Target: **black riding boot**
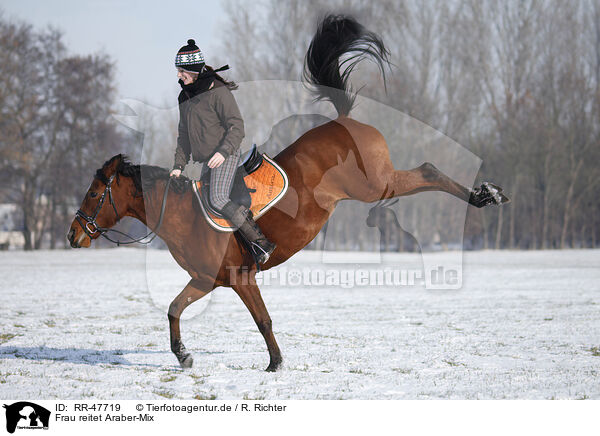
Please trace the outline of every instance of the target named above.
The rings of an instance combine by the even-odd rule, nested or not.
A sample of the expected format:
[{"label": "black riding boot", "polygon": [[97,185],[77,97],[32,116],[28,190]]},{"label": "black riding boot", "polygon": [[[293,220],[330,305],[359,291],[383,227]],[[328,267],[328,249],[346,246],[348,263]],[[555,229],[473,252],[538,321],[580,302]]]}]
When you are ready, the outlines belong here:
[{"label": "black riding boot", "polygon": [[251,211],[243,205],[238,205],[230,201],[221,209],[221,214],[227,218],[250,243],[253,247],[254,251],[258,254],[258,260],[260,264],[266,263],[272,253],[275,249],[276,245],[268,240],[262,232],[260,228],[254,220]]}]

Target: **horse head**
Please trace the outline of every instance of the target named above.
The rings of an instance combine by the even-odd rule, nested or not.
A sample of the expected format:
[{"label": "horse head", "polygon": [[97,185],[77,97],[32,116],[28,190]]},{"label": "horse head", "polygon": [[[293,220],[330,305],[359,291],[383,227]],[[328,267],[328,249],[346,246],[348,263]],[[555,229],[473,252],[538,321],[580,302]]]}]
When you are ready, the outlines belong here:
[{"label": "horse head", "polygon": [[133,203],[137,199],[140,188],[139,183],[135,183],[135,167],[129,163],[124,155],[118,154],[106,162],[101,168],[97,170],[90,186],[86,193],[67,234],[67,238],[73,248],[89,247],[93,239],[97,238],[108,229],[114,226],[123,216],[131,214]]}]

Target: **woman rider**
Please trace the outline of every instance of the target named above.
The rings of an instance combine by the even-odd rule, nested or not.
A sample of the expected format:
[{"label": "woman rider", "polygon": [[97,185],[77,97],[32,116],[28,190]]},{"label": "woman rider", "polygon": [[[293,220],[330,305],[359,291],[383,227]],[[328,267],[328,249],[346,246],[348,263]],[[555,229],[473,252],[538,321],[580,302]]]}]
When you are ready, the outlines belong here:
[{"label": "woman rider", "polygon": [[206,65],[202,53],[191,38],[177,53],[175,61],[179,80],[182,90],[178,97],[180,113],[177,144],[171,176],[179,177],[191,157],[198,162],[205,162],[203,171],[210,171],[210,204],[235,226],[254,247],[260,263],[266,262],[276,246],[264,236],[252,217],[252,213],[245,206],[236,204],[230,200],[234,176],[240,161],[240,147],[244,134],[244,124],[239,109],[231,91],[238,88],[235,83],[225,81],[211,67]]}]

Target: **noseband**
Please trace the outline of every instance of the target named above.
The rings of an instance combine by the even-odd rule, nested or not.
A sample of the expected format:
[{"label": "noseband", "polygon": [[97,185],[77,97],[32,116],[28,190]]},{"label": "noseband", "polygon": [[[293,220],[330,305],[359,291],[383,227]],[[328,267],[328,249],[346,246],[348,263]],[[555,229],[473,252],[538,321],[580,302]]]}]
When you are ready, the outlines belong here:
[{"label": "noseband", "polygon": [[[159,221],[155,230],[149,232],[144,236],[137,239],[121,231],[108,228],[104,228],[99,226],[96,221],[98,215],[103,205],[108,194],[109,201],[113,208],[117,221],[121,220],[120,219],[115,203],[113,199],[111,185],[115,177],[114,173],[109,179],[105,189],[101,196],[92,216],[88,216],[79,208],[76,213],[76,219],[88,237],[92,240],[92,236],[98,233],[109,241],[119,245],[137,243],[148,244],[154,240],[162,223],[166,204],[167,196],[171,180],[171,178],[168,179],[161,207]],[[110,231],[117,233],[130,239],[130,241],[124,241],[113,240],[105,234]],[[142,241],[153,234],[152,238],[147,241]]]},{"label": "noseband", "polygon": [[[107,193],[108,193],[109,200],[114,209],[117,220],[120,220],[112,195],[111,185],[115,177],[114,173],[110,178],[103,193],[102,194],[94,212],[92,216],[89,216],[80,209],[76,212],[76,218],[83,230],[90,238],[99,231],[102,236],[110,229],[99,227],[96,222],[96,219],[105,201]],[[85,220],[85,226],[82,221],[82,220]],[[94,227],[93,232],[90,226]]]}]

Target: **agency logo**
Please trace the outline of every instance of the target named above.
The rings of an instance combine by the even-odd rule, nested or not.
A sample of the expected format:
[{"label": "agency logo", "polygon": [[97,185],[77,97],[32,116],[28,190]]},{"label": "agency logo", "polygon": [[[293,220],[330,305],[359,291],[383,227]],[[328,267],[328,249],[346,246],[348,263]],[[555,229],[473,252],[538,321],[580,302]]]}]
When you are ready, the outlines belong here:
[{"label": "agency logo", "polygon": [[16,429],[43,429],[47,430],[49,426],[49,421],[51,412],[43,407],[31,402],[19,402],[9,405],[2,405],[6,410],[6,428],[9,433],[14,433]]}]

